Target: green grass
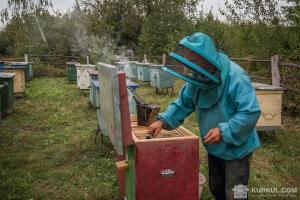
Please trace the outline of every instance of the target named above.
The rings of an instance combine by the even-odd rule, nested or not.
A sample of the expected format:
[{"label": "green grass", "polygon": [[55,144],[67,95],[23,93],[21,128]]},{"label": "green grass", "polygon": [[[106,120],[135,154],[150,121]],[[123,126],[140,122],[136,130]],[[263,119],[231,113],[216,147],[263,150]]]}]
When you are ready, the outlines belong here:
[{"label": "green grass", "polygon": [[[66,78],[40,78],[32,80],[26,90],[27,97],[16,100],[14,107],[16,111],[0,123],[0,199],[102,199],[119,199],[119,195],[115,171],[113,148],[106,137],[101,148],[94,141],[96,122],[96,112],[88,106],[88,94],[80,92],[75,85],[67,84]],[[250,186],[257,187],[296,187],[300,185],[299,138],[300,126],[299,119],[284,118],[284,131],[260,134],[264,146],[254,153],[252,160]],[[159,104],[163,111],[170,102],[176,98],[182,82],[176,82],[174,94],[163,94],[155,95],[153,87],[144,86],[137,91],[148,102]],[[201,171],[207,178],[207,158],[205,149],[201,146],[200,151]],[[197,135],[198,131],[195,115],[191,115],[183,124]],[[212,199],[206,182],[203,193],[203,199]],[[262,196],[251,199],[281,199],[272,197],[267,198]]]},{"label": "green grass", "polygon": [[34,79],[29,85],[26,91],[26,97],[17,100],[14,106],[15,112],[0,123],[0,166],[1,170],[0,175],[0,199],[117,199],[119,197],[114,165],[112,148],[106,139],[101,150],[94,142],[94,138],[96,125],[96,119],[95,112],[88,105],[88,94],[81,94],[75,85],[67,84],[66,79],[61,78],[51,79],[44,78],[42,79]]}]

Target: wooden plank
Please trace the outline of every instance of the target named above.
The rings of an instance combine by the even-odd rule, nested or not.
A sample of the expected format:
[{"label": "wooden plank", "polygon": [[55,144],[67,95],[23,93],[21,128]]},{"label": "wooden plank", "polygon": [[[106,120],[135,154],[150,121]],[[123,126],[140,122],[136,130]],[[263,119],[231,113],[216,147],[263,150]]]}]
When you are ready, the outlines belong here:
[{"label": "wooden plank", "polygon": [[97,64],[99,75],[99,85],[100,89],[99,96],[100,110],[99,108],[100,118],[100,127],[101,133],[110,137],[111,142],[113,145],[115,150],[118,155],[123,155],[122,135],[121,130],[121,122],[120,105],[119,88],[118,75],[118,71],[116,67],[108,64],[102,63]]},{"label": "wooden plank", "polygon": [[116,166],[118,170],[124,170],[128,168],[128,162],[125,160],[121,160],[123,161],[118,161],[116,162]]},{"label": "wooden plank", "polygon": [[118,75],[119,89],[120,105],[121,121],[122,141],[123,149],[128,145],[133,144],[132,136],[131,131],[132,133],[131,127],[130,116],[128,100],[127,86],[126,81],[126,74],[123,72],[119,72]]},{"label": "wooden plank", "polygon": [[284,66],[291,67],[300,68],[300,65],[298,64],[286,62],[280,61],[279,64],[280,66]]},{"label": "wooden plank", "polygon": [[280,80],[281,82],[280,78],[279,65],[279,56],[277,55],[275,55],[271,57],[271,64],[272,80],[272,85],[280,87]]},{"label": "wooden plank", "polygon": [[281,94],[282,92],[284,89],[284,88],[272,85],[255,82],[252,82],[252,86],[257,90],[266,90],[277,91],[281,91]]}]

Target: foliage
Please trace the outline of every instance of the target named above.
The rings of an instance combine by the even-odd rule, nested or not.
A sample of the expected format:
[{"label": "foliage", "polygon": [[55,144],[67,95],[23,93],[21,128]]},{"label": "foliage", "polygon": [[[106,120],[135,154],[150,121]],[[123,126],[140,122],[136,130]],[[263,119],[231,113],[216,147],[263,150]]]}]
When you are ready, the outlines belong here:
[{"label": "foliage", "polygon": [[45,10],[48,7],[52,7],[52,5],[51,0],[8,0],[7,3],[8,3],[8,7],[1,10],[0,17],[1,15],[1,21],[3,22],[15,17],[19,18],[22,17],[28,13],[33,12],[37,12]]}]

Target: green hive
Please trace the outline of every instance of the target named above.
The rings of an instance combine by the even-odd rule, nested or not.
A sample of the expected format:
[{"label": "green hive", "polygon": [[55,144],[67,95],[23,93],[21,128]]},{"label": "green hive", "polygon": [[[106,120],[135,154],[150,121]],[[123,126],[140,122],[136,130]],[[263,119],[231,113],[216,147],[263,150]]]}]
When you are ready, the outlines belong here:
[{"label": "green hive", "polygon": [[2,93],[1,104],[2,113],[6,113],[8,110],[12,108],[14,101],[14,79],[13,81],[15,74],[13,73],[0,73],[0,85],[3,85]]}]

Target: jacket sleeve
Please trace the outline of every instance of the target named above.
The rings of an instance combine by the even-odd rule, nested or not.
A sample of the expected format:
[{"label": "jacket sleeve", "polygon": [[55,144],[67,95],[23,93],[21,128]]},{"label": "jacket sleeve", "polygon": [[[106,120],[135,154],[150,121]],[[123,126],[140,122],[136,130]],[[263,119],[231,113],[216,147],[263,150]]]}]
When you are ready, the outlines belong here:
[{"label": "jacket sleeve", "polygon": [[160,113],[157,117],[158,120],[162,120],[164,122],[164,126],[163,128],[167,130],[171,130],[175,129],[183,123],[185,118],[189,116],[195,109],[194,102],[193,103],[194,90],[193,86],[189,83],[186,83],[182,88],[180,92],[179,97],[167,107],[167,109],[164,113]]},{"label": "jacket sleeve", "polygon": [[223,141],[228,144],[237,146],[241,145],[246,142],[251,132],[255,127],[258,120],[260,116],[260,108],[256,96],[255,90],[252,85],[249,77],[245,73],[238,78],[234,77],[233,76],[234,80],[230,80],[228,91],[228,95],[229,99],[236,109],[236,113],[229,121],[220,123],[218,124],[218,128],[220,129]]}]

